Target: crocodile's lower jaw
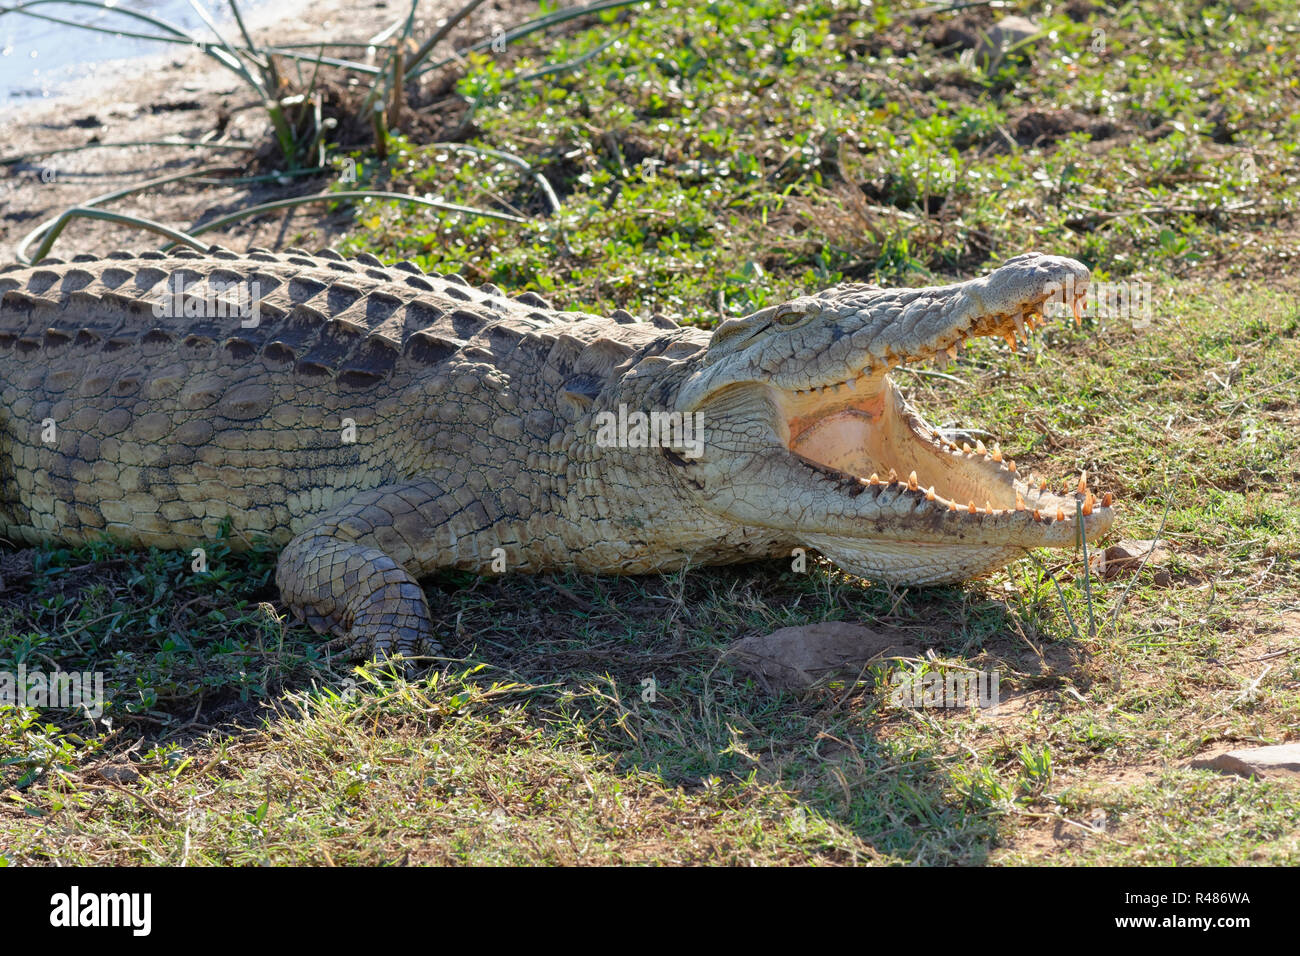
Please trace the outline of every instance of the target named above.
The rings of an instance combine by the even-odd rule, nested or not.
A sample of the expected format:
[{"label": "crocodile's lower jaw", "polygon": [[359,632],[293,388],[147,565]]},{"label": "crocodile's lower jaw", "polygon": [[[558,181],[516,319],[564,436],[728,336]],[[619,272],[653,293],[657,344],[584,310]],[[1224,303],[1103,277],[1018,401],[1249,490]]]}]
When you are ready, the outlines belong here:
[{"label": "crocodile's lower jaw", "polygon": [[1022,546],[999,547],[986,545],[965,545],[945,543],[897,541],[886,538],[875,538],[868,540],[813,535],[806,538],[808,546],[816,549],[844,570],[870,580],[895,585],[934,585],[953,584],[985,575],[1004,566],[1024,554]]}]

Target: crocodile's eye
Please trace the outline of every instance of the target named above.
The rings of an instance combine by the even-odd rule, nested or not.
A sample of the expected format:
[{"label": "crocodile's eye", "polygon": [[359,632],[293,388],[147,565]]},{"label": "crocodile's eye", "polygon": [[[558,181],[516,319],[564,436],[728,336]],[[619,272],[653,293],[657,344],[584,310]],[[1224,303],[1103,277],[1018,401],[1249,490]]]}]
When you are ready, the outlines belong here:
[{"label": "crocodile's eye", "polygon": [[774,314],[774,321],[783,326],[792,326],[803,320],[809,313],[804,307],[794,304],[786,304],[778,306]]}]

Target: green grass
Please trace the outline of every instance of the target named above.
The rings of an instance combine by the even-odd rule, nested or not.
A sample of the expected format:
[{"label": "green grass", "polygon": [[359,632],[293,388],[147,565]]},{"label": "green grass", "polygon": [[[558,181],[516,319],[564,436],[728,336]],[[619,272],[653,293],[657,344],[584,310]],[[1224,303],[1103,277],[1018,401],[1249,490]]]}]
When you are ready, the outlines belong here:
[{"label": "green grass", "polygon": [[[847,278],[910,283],[965,275],[1031,247],[1083,257],[1101,278],[1143,277],[1156,293],[1151,325],[1091,317],[1080,327],[1057,323],[1019,352],[984,339],[943,370],[953,378],[903,374],[899,379],[930,420],[990,431],[1025,470],[1058,480],[1084,469],[1117,498],[1122,537],[1167,539],[1170,561],[1133,577],[1084,580],[1080,556],[1045,552],[967,587],[924,590],[874,587],[816,561],[801,575],[780,562],[642,578],[439,576],[427,586],[453,664],[446,675],[391,680],[328,658],[308,631],[287,626],[270,578],[274,555],[210,548],[210,574],[191,573],[187,555],[44,549],[31,577],[0,602],[0,665],[102,669],[113,700],[108,726],[53,712],[0,711],[0,857],[22,863],[784,862],[964,864],[1087,863],[1299,863],[1300,787],[1188,769],[1207,750],[1286,741],[1300,721],[1300,460],[1296,455],[1300,298],[1284,252],[1295,249],[1297,84],[1285,68],[1300,44],[1280,2],[1243,15],[1230,5],[1129,4],[1122,13],[1043,18],[1048,37],[987,75],[951,48],[953,17],[855,3],[721,3],[635,8],[504,56],[474,58],[458,89],[476,101],[473,144],[524,155],[562,197],[563,213],[547,219],[535,185],[515,167],[393,138],[386,165],[360,155],[367,185],[420,189],[455,202],[506,202],[538,219],[524,228],[485,220],[444,225],[395,206],[362,211],[349,247],[552,296],[562,308],[663,310],[702,325]],[[892,708],[870,674],[773,697],[722,656],[737,638],[826,619],[864,623],[935,651],[931,665],[999,670],[1003,705],[992,712]],[[575,70],[512,82],[587,53],[622,37]]]}]

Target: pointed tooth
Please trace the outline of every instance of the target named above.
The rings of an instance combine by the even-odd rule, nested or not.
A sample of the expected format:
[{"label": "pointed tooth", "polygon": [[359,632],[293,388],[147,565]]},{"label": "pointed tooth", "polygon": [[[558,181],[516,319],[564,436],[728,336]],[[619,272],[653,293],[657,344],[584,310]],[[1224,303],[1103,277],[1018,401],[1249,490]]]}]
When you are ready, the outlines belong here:
[{"label": "pointed tooth", "polygon": [[907,483],[909,490],[917,491],[918,485],[918,479],[915,470],[912,470],[909,475]]},{"label": "pointed tooth", "polygon": [[949,358],[954,361],[958,358],[958,349],[955,343],[949,346],[945,351]]},{"label": "pointed tooth", "polygon": [[1077,485],[1077,494],[1087,494],[1087,471],[1083,469]]},{"label": "pointed tooth", "polygon": [[1064,521],[1065,517],[1064,513],[1062,509],[1058,508],[1056,514],[1056,521]]},{"label": "pointed tooth", "polygon": [[1112,496],[1110,492],[1106,492],[1103,496],[1102,501],[1102,506],[1107,508],[1111,507],[1112,501]]},{"label": "pointed tooth", "polygon": [[948,502],[949,510],[954,512],[958,510],[958,507],[955,501],[951,500]]},{"label": "pointed tooth", "polygon": [[1022,511],[1026,510],[1026,504],[1021,493],[1017,489],[1016,494],[1016,511]]},{"label": "pointed tooth", "polygon": [[987,450],[982,441],[983,440],[977,440],[975,448],[976,453],[980,455],[987,455]]},{"label": "pointed tooth", "polygon": [[1015,473],[1017,469],[1014,460],[1008,459],[1007,464],[1008,471],[1011,473]]},{"label": "pointed tooth", "polygon": [[889,472],[888,479],[889,483],[893,483],[898,481],[898,476],[895,469],[891,467]]},{"label": "pointed tooth", "polygon": [[994,462],[1003,462],[1003,455],[999,447],[995,446],[991,452],[991,456]]},{"label": "pointed tooth", "polygon": [[933,485],[926,492],[926,501],[932,501],[936,500],[936,495]]},{"label": "pointed tooth", "polygon": [[1083,503],[1081,511],[1084,516],[1088,516],[1092,514],[1095,500],[1093,495],[1090,492]]},{"label": "pointed tooth", "polygon": [[1075,327],[1080,327],[1082,319],[1080,308],[1080,304],[1084,297],[1082,295],[1075,298],[1072,304]]},{"label": "pointed tooth", "polygon": [[969,514],[974,514],[978,512],[973,501],[969,501],[967,506]]},{"label": "pointed tooth", "polygon": [[871,485],[876,485],[880,484],[880,480],[877,474],[874,471],[870,476],[868,482]]},{"label": "pointed tooth", "polygon": [[1005,330],[1003,336],[1009,347],[1013,351],[1017,350],[1018,344],[1015,334],[1010,330]]},{"label": "pointed tooth", "polygon": [[1032,513],[1034,521],[1043,521],[1042,516],[1040,510],[1034,509]]},{"label": "pointed tooth", "polygon": [[990,502],[986,500],[985,507],[986,511],[991,514],[995,513],[995,508],[994,510]]},{"label": "pointed tooth", "polygon": [[1017,313],[1014,317],[1014,321],[1017,329],[1018,335],[1025,338],[1027,340],[1029,336],[1025,326],[1025,322],[1023,317],[1023,313]]},{"label": "pointed tooth", "polygon": [[961,446],[961,450],[967,455],[971,454],[973,450],[968,442],[963,442]]}]

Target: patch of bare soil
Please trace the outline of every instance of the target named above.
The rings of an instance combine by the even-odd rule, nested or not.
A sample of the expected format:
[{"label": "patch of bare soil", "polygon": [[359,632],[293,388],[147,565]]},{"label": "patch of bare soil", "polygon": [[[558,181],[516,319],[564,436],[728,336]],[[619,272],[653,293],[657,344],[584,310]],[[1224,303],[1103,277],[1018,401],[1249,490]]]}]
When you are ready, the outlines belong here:
[{"label": "patch of bare soil", "polygon": [[[164,146],[100,148],[42,156],[0,168],[0,262],[13,262],[16,244],[43,221],[93,197],[142,182],[199,168],[212,168],[213,180],[268,172],[274,167],[265,112],[245,85],[200,53],[188,50],[182,56],[123,61],[103,66],[91,91],[9,112],[0,124],[4,156],[102,143],[185,139],[262,146],[252,151],[199,150]],[[103,204],[104,209],[155,220],[183,231],[220,215],[263,202],[323,191],[330,180],[319,177],[299,177],[266,183],[224,186],[184,180]],[[372,0],[360,4],[323,0],[273,26],[253,31],[256,40],[288,44],[322,39],[367,41],[407,12],[397,0]],[[205,238],[236,249],[301,245],[312,249],[332,245],[351,225],[350,213],[327,215],[323,205],[306,205],[205,234]],[[417,143],[464,137],[462,105],[447,96],[457,76],[453,68],[435,73],[415,94],[401,129]],[[155,247],[163,241],[155,235],[104,221],[81,219],[69,223],[50,254],[57,257]],[[536,5],[526,0],[492,0],[477,9],[443,40],[436,57],[536,15]],[[346,120],[361,95],[338,75],[323,74],[324,113]],[[441,0],[423,7],[415,35],[430,36],[441,20],[464,5],[456,0]],[[368,131],[342,121],[338,132],[342,143],[367,143]]]}]

